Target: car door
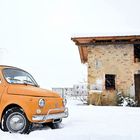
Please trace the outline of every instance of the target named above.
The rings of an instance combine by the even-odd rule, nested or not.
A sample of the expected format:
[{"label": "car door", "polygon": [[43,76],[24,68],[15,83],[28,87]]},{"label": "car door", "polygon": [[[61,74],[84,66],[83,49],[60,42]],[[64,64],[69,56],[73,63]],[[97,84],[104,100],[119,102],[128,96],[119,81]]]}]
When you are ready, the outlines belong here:
[{"label": "car door", "polygon": [[2,74],[0,72],[0,101],[1,103],[1,98],[4,91],[5,86],[4,85],[4,79],[2,78]]}]

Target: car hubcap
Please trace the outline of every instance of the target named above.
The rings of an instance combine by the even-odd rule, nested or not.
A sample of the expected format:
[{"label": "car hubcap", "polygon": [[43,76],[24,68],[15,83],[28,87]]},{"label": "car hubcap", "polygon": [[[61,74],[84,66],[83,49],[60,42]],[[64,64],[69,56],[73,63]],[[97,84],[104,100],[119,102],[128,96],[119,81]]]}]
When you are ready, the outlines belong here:
[{"label": "car hubcap", "polygon": [[12,132],[19,132],[24,129],[26,122],[24,116],[21,114],[16,114],[18,113],[14,114],[11,114],[7,119],[7,125],[8,129]]}]

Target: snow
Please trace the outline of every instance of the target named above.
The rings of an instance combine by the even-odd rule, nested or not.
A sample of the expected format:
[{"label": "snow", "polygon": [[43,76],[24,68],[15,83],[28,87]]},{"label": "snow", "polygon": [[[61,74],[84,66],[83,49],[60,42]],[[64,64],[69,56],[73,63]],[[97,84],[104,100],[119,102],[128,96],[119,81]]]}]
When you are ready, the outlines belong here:
[{"label": "snow", "polygon": [[37,129],[33,131],[28,135],[15,134],[11,134],[7,132],[0,131],[0,140],[16,140],[14,139],[21,140],[33,140],[31,139],[38,140],[90,140],[134,140],[139,139],[140,135],[140,108],[130,107],[116,107],[102,106],[84,105],[79,101],[70,99],[72,100],[68,100],[68,104],[67,105],[69,109],[69,117],[65,119],[63,119],[62,125],[60,129],[50,129],[49,127]]}]

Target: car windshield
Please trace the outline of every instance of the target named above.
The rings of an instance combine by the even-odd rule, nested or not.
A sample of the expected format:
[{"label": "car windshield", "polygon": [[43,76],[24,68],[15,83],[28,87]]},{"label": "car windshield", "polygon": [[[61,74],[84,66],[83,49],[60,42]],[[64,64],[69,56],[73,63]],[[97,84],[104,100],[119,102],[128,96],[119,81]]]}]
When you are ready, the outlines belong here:
[{"label": "car windshield", "polygon": [[15,68],[7,68],[3,70],[3,72],[4,76],[8,83],[13,84],[24,84],[29,85],[38,86],[38,85],[32,76],[28,73],[20,69],[15,69],[17,68],[13,69]]}]

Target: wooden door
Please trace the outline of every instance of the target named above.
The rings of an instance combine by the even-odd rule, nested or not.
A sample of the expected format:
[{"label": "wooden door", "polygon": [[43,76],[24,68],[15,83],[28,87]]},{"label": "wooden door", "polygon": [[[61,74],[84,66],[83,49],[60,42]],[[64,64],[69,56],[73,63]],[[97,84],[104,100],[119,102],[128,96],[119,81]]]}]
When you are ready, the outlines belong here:
[{"label": "wooden door", "polygon": [[140,74],[136,74],[134,75],[135,87],[135,98],[138,102],[138,106],[140,106]]}]

